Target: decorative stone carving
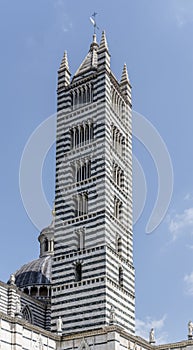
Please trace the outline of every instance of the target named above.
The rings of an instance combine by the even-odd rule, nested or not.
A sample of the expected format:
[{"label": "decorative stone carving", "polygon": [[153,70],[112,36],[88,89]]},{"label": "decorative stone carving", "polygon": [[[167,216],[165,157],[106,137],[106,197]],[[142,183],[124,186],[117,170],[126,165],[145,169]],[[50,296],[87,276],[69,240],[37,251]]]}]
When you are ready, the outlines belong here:
[{"label": "decorative stone carving", "polygon": [[83,338],[78,349],[79,350],[90,350],[90,348],[85,339]]},{"label": "decorative stone carving", "polygon": [[149,334],[149,343],[151,344],[155,343],[155,338],[154,329],[152,328]]},{"label": "decorative stone carving", "polygon": [[10,281],[10,285],[15,285],[15,276],[16,275],[12,274],[10,276],[9,283]]},{"label": "decorative stone carving", "polygon": [[193,322],[191,321],[189,321],[188,324],[188,339],[193,339]]},{"label": "decorative stone carving", "polygon": [[22,317],[21,314],[22,316],[21,311],[21,303],[20,298],[18,295],[16,298],[15,314],[15,316],[21,318]]},{"label": "decorative stone carving", "polygon": [[111,304],[110,314],[109,319],[109,323],[110,325],[115,324],[116,320],[115,310],[113,306]]},{"label": "decorative stone carving", "polygon": [[38,338],[34,344],[33,346],[33,350],[44,350],[44,347],[41,334],[39,334]]},{"label": "decorative stone carving", "polygon": [[56,324],[57,328],[57,332],[60,336],[62,333],[62,319],[59,315],[59,319],[58,317]]}]

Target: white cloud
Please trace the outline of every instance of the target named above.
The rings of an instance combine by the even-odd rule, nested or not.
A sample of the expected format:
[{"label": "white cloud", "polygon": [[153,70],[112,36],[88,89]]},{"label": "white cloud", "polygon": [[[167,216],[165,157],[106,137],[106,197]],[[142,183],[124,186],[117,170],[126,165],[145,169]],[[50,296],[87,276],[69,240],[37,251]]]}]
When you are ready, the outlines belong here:
[{"label": "white cloud", "polygon": [[184,280],[184,281],[186,285],[186,293],[193,296],[193,272],[189,274],[187,274],[185,275]]},{"label": "white cloud", "polygon": [[149,338],[149,333],[152,327],[155,331],[155,336],[156,344],[167,343],[168,336],[166,332],[163,330],[166,318],[166,316],[165,314],[162,318],[157,320],[147,316],[145,321],[138,319],[136,319],[136,335],[141,337],[147,340],[148,342]]},{"label": "white cloud", "polygon": [[192,233],[193,233],[193,207],[191,207],[189,208],[184,210],[183,213],[179,214],[175,214],[171,219],[171,216],[168,217],[169,230],[173,235],[173,239],[176,239],[178,235],[186,230],[187,233],[187,230]]}]

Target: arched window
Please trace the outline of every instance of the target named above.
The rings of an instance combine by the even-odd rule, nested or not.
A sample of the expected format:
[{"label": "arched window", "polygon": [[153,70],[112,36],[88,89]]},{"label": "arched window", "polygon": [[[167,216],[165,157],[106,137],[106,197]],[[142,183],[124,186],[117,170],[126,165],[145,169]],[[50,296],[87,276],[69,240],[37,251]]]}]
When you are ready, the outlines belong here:
[{"label": "arched window", "polygon": [[71,148],[74,148],[75,147],[74,142],[74,130],[72,129],[70,130],[71,140]]},{"label": "arched window", "polygon": [[80,262],[78,262],[75,266],[75,282],[81,281],[82,277],[82,266]]},{"label": "arched window", "polygon": [[122,211],[122,203],[119,199],[115,197],[114,200],[114,216],[119,220],[121,219]]},{"label": "arched window", "polygon": [[120,182],[121,188],[124,188],[124,173],[125,172],[121,171],[121,175]]},{"label": "arched window", "polygon": [[83,103],[84,105],[87,101],[86,89],[84,86],[82,92],[83,90]]},{"label": "arched window", "polygon": [[87,193],[82,193],[78,194],[74,199],[75,209],[75,217],[84,215],[88,214],[88,197]]},{"label": "arched window", "polygon": [[123,271],[122,267],[119,267],[119,277],[118,275],[119,280],[119,284],[122,288],[123,286]]},{"label": "arched window", "polygon": [[78,201],[78,196],[74,198],[74,205],[75,209],[74,210],[75,216],[76,218],[79,214]]},{"label": "arched window", "polygon": [[91,177],[91,162],[89,159],[87,166],[87,171],[88,177],[87,175],[88,178]]},{"label": "arched window", "polygon": [[47,297],[48,295],[48,291],[47,287],[40,287],[39,294],[40,297]]},{"label": "arched window", "polygon": [[34,297],[36,297],[38,292],[38,291],[37,287],[32,287],[31,290],[30,295]]},{"label": "arched window", "polygon": [[44,251],[47,252],[48,250],[48,240],[49,239],[45,238],[44,243]]},{"label": "arched window", "polygon": [[77,246],[78,250],[80,250],[84,249],[85,243],[85,234],[84,229],[80,229],[76,231],[77,235],[78,244]]},{"label": "arched window", "polygon": [[24,288],[23,292],[28,295],[29,295],[29,289],[28,288]]},{"label": "arched window", "polygon": [[86,145],[89,141],[89,127],[87,123],[85,125],[85,143]]},{"label": "arched window", "polygon": [[120,256],[122,255],[122,241],[121,237],[118,237],[117,240],[117,251]]},{"label": "arched window", "polygon": [[23,318],[30,323],[33,324],[33,315],[31,310],[29,306],[27,305],[23,308],[22,312]]}]

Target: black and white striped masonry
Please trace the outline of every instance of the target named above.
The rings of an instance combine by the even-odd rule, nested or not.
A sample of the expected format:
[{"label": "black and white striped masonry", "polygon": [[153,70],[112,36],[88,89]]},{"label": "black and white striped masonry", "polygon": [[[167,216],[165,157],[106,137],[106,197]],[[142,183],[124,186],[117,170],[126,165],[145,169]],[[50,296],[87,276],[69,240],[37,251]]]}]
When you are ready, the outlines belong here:
[{"label": "black and white striped masonry", "polygon": [[51,327],[55,332],[57,319],[61,315],[64,334],[102,328],[110,323],[110,311],[112,307],[115,311],[114,322],[129,332],[134,334],[135,322],[135,297],[133,257],[132,206],[132,140],[131,117],[131,89],[125,64],[120,82],[114,76],[110,67],[110,56],[105,34],[103,31],[100,45],[98,45],[95,33],[88,54],[71,80],[67,56],[65,51],[58,75],[57,127],[56,148],[55,227],[54,234],[54,252],[52,270]]}]

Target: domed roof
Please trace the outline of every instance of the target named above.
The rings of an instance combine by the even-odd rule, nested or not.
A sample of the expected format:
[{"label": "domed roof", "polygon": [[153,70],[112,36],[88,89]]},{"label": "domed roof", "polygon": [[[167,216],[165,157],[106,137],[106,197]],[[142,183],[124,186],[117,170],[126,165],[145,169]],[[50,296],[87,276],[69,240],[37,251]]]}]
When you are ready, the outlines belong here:
[{"label": "domed roof", "polygon": [[54,234],[54,221],[52,221],[50,225],[42,229],[41,233],[40,231],[40,236],[43,235],[50,233],[50,234]]},{"label": "domed roof", "polygon": [[16,271],[15,276],[15,283],[17,287],[22,288],[27,286],[42,285],[46,285],[51,283],[51,261],[52,257],[50,256],[45,256],[24,265],[18,270]]}]

